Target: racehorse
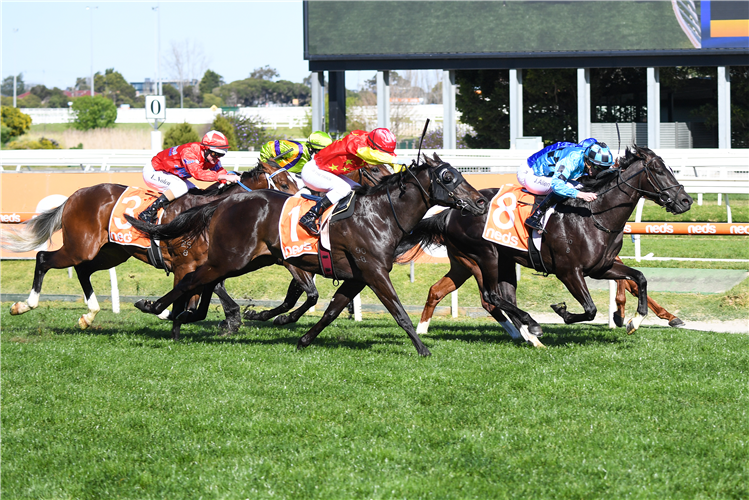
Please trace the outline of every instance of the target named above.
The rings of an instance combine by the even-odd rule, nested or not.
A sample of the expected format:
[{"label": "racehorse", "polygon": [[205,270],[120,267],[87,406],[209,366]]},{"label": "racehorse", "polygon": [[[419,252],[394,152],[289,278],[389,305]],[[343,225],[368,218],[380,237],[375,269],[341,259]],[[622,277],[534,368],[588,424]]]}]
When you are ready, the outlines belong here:
[{"label": "racehorse", "polygon": [[[298,341],[297,348],[307,347],[321,331],[336,318],[345,307],[365,286],[369,286],[408,335],[420,355],[430,355],[428,348],[422,343],[399,300],[389,276],[393,264],[395,248],[402,237],[410,232],[431,206],[439,204],[477,215],[487,211],[487,200],[466,182],[457,170],[434,155],[434,161],[425,157],[425,161],[387,177],[375,186],[358,188],[353,217],[330,224],[331,260],[336,276],[342,282],[321,319]],[[258,191],[235,195],[219,203],[215,203],[186,212],[165,226],[155,226],[127,217],[137,229],[160,239],[184,238],[207,231],[210,243],[206,262],[179,282],[173,290],[155,302],[141,300],[135,305],[144,312],[159,314],[169,305],[202,291],[198,319],[208,310],[207,301],[215,285],[225,278],[241,275],[282,261],[284,257],[279,234],[279,222],[287,195],[270,191]],[[317,254],[306,254],[288,259],[289,264],[314,274],[323,274]],[[173,321],[172,336],[178,340],[181,319],[178,315]]]},{"label": "racehorse", "polygon": [[[287,294],[281,304],[274,308],[262,311],[256,311],[247,307],[243,315],[244,319],[258,321],[265,321],[275,318],[273,323],[277,325],[286,325],[297,321],[307,311],[316,304],[319,297],[314,281],[314,274],[286,265],[293,278],[287,290]],[[374,186],[387,175],[391,173],[386,165],[367,165],[346,175],[362,186]],[[303,292],[306,292],[306,300],[302,305],[287,315],[286,314],[296,303]]]},{"label": "racehorse", "polygon": [[[628,334],[637,329],[647,312],[647,284],[644,275],[616,260],[622,244],[624,226],[641,196],[652,200],[670,212],[679,214],[689,210],[693,201],[660,157],[647,148],[635,146],[627,151],[617,167],[602,172],[582,190],[597,192],[598,198],[593,202],[571,199],[557,205],[543,234],[541,256],[545,272],[556,275],[585,310],[580,314],[569,313],[564,303],[552,305],[552,309],[563,318],[566,324],[592,320],[597,312],[584,279],[585,275],[597,279],[633,280],[639,289],[637,315],[627,325]],[[422,221],[402,240],[395,255],[402,257],[418,245],[422,247],[439,244],[446,246],[451,265],[449,272],[431,288],[419,325],[419,332],[425,332],[436,304],[448,293],[458,288],[473,274],[478,282],[483,298],[492,291],[515,303],[516,278],[514,263],[533,268],[528,251],[514,249],[485,240],[482,236],[487,217],[462,217],[454,210],[447,210]],[[487,300],[481,300],[484,307],[507,329],[506,318]],[[488,189],[481,192],[490,200],[499,189]],[[530,333],[541,334],[540,328]],[[509,332],[516,338],[510,327]]]},{"label": "racehorse", "polygon": [[[133,257],[149,264],[148,250],[140,247],[109,242],[109,220],[114,206],[127,187],[119,184],[99,184],[94,186],[79,189],[57,208],[45,212],[25,223],[21,229],[3,234],[2,246],[16,252],[31,251],[45,242],[57,231],[62,229],[63,246],[55,251],[41,251],[37,253],[32,290],[26,301],[14,303],[10,311],[12,315],[22,314],[37,307],[44,277],[48,270],[74,266],[89,310],[79,318],[78,325],[84,330],[91,325],[100,308],[89,278],[94,272],[114,267]],[[297,192],[298,188],[288,172],[277,170],[266,164],[260,164],[252,170],[242,173],[238,184],[225,186],[211,185],[205,190],[192,190],[166,206],[161,222],[169,222],[178,214],[190,208],[223,198],[240,191],[271,188],[292,194]],[[207,242],[199,238],[173,246],[161,241],[160,248],[166,270],[174,273],[175,285],[186,274],[194,270],[206,251]],[[216,289],[224,307],[230,329],[237,329],[241,323],[239,306],[230,298],[221,282]]]}]

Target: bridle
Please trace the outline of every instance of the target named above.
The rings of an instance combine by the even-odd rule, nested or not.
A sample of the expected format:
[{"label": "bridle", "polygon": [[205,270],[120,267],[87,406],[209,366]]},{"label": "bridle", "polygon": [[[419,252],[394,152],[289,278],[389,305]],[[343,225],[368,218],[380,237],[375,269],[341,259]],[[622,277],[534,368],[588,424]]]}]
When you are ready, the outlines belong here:
[{"label": "bridle", "polygon": [[[458,199],[455,194],[454,189],[465,181],[458,171],[458,176],[454,176],[453,181],[447,184],[442,180],[441,172],[448,168],[455,168],[444,162],[435,167],[430,169],[429,172],[431,186],[436,185],[443,190],[449,198],[453,199],[457,207],[461,209],[461,213],[469,205],[464,199]],[[432,198],[420,182],[412,170],[414,168],[406,168],[405,171],[413,178],[420,190],[420,193],[425,204],[429,207],[429,200]],[[410,233],[404,229],[400,223],[392,202],[389,185],[386,189],[389,203],[397,225],[406,235]],[[401,183],[401,191],[405,187]]]},{"label": "bridle", "polygon": [[[668,193],[670,189],[677,188],[677,194],[685,187],[678,183],[668,186],[663,186],[659,181],[652,171],[651,167],[658,157],[654,155],[646,159],[639,159],[644,166],[625,179],[620,168],[617,174],[617,180],[616,184],[598,194],[599,199],[602,195],[620,186],[622,183],[641,194],[648,195],[652,198],[658,198],[663,205],[675,203]],[[648,180],[655,191],[651,191],[632,185],[629,181],[638,176],[644,172]],[[608,233],[617,233],[623,230],[626,225],[617,231],[613,231],[605,227],[597,221],[594,214],[591,209],[591,217],[596,227],[601,230]]]}]

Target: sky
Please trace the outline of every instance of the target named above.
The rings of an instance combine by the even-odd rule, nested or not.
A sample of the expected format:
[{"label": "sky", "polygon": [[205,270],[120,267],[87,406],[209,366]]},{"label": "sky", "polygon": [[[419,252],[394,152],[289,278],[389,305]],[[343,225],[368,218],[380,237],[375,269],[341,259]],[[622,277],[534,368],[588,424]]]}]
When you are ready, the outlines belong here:
[{"label": "sky", "polygon": [[[2,0],[0,6],[2,21],[2,78],[23,72],[24,82],[63,89],[74,86],[77,77],[90,77],[93,59],[93,71],[102,73],[110,67],[120,72],[128,82],[140,82],[147,78],[156,79],[158,71],[162,79],[172,76],[168,66],[173,44],[193,47],[190,53],[204,56],[208,68],[222,75],[226,83],[247,78],[253,69],[268,65],[277,70],[281,79],[299,83],[309,74],[308,62],[303,57],[303,10],[301,1],[179,2],[175,1],[145,2],[116,2],[112,1],[68,2],[64,1],[42,2],[27,1],[17,2]],[[356,89],[376,73],[372,72],[346,72],[346,88]],[[157,68],[157,38],[160,38],[161,65]]]}]

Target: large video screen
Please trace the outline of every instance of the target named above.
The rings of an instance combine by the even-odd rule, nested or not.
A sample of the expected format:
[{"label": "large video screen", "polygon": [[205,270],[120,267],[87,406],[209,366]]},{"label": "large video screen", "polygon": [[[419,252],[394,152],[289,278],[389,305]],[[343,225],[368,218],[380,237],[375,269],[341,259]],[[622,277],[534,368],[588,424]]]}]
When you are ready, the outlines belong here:
[{"label": "large video screen", "polygon": [[519,54],[559,54],[592,55],[611,52],[693,52],[719,48],[735,53],[749,47],[749,1],[698,1],[686,0],[656,1],[551,1],[496,0],[487,1],[308,1],[305,10],[305,57],[311,61],[350,56],[383,57],[430,55],[444,57],[458,57],[462,54],[478,56],[515,57]]}]

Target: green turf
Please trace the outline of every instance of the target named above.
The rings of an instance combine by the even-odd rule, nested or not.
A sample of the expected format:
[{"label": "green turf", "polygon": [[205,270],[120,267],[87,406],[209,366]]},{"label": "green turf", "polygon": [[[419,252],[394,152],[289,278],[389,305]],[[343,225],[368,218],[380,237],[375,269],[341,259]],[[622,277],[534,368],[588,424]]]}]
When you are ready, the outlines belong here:
[{"label": "green turf", "polygon": [[127,307],[119,316],[103,310],[93,330],[81,332],[73,325],[81,310],[72,304],[43,304],[38,310],[12,318],[2,309],[2,498],[324,498],[745,498],[749,494],[748,341],[746,336],[645,327],[634,335],[598,326],[547,326],[544,340],[549,349],[536,350],[515,344],[489,320],[435,320],[426,342],[434,356],[420,359],[408,339],[389,316],[368,314],[362,324],[338,318],[309,349],[297,353],[295,340],[320,317],[317,313],[288,328],[253,323],[231,338],[219,337],[214,310],[205,323],[185,326],[181,342],[168,340],[168,325]]}]

